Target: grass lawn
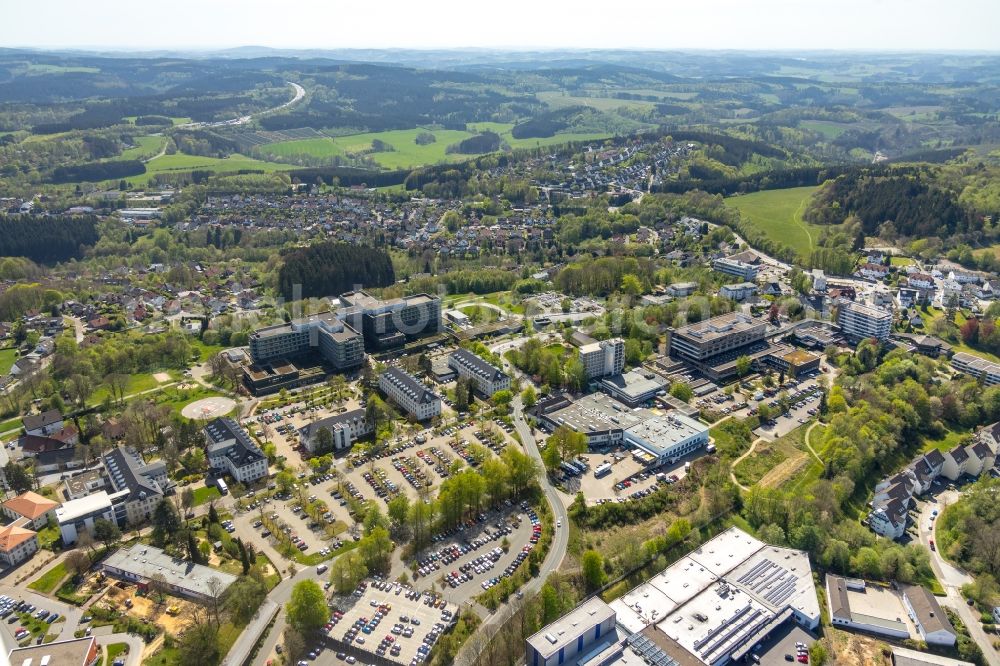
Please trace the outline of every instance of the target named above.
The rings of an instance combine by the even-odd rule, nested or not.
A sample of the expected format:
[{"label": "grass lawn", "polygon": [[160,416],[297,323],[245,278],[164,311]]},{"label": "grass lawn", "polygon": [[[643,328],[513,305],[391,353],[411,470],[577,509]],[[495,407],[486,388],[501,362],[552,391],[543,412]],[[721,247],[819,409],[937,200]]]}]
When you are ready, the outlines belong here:
[{"label": "grass lawn", "polygon": [[468,305],[460,308],[460,311],[464,313],[474,320],[478,317],[478,322],[473,323],[491,323],[497,321],[500,315],[498,312],[490,308],[476,305]]},{"label": "grass lawn", "polygon": [[[159,384],[151,373],[138,374],[130,375],[125,391],[126,396],[131,395],[156,388]],[[89,401],[93,404],[101,404],[106,396],[110,394],[107,385],[101,385],[93,393]]]},{"label": "grass lawn", "polygon": [[[808,464],[798,473],[788,478],[780,487],[784,491],[797,495],[803,495],[815,481],[819,479],[823,471],[823,465],[810,454],[808,460]],[[827,426],[821,424],[812,429],[810,436],[810,442],[822,460],[826,455],[821,444]],[[805,428],[801,428],[794,432],[802,431],[804,436]]]},{"label": "grass lawn", "polygon": [[733,471],[737,480],[744,486],[750,486],[756,483],[770,470],[785,461],[789,457],[782,448],[773,444],[759,443],[753,453],[736,465]]},{"label": "grass lawn", "polygon": [[194,501],[194,505],[197,506],[207,503],[215,499],[219,499],[222,495],[217,486],[202,486],[204,487],[197,488],[193,491]]},{"label": "grass lawn", "polygon": [[967,431],[948,431],[945,435],[937,439],[925,439],[922,451],[927,452],[936,449],[943,452],[950,450],[957,446],[961,440],[971,434]]},{"label": "grass lawn", "polygon": [[64,561],[59,563],[50,569],[40,577],[29,584],[28,587],[34,590],[47,594],[52,592],[57,586],[68,574]]},{"label": "grass lawn", "polygon": [[38,532],[39,548],[49,548],[61,539],[61,532],[58,525],[47,525]]},{"label": "grass lawn", "polygon": [[915,262],[912,258],[900,256],[893,256],[889,259],[892,266],[905,267],[914,264]]},{"label": "grass lawn", "polygon": [[113,663],[116,658],[128,649],[128,644],[123,642],[115,643],[107,645],[107,657],[109,664]]},{"label": "grass lawn", "polygon": [[21,417],[19,416],[0,422],[0,433],[12,431],[20,430],[22,426]]},{"label": "grass lawn", "polygon": [[782,243],[804,256],[808,256],[816,244],[822,226],[809,224],[802,219],[802,214],[806,207],[810,198],[817,188],[813,186],[764,191],[726,198],[726,205],[737,209],[745,219],[775,241]]},{"label": "grass lawn", "polygon": [[13,348],[6,348],[4,349],[0,349],[0,375],[6,375],[10,370],[17,357],[17,350]]}]

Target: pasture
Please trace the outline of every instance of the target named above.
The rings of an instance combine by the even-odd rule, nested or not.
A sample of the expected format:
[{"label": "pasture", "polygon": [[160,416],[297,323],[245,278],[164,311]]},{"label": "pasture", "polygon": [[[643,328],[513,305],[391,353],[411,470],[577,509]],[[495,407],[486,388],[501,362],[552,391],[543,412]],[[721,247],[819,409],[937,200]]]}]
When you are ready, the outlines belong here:
[{"label": "pasture", "polygon": [[[511,134],[512,124],[486,122],[468,125],[468,131],[417,128],[406,130],[395,130],[338,136],[301,139],[268,143],[258,146],[263,154],[292,161],[298,156],[306,156],[319,159],[367,154],[380,166],[389,169],[402,169],[431,164],[466,160],[478,156],[456,153],[446,154],[447,147],[483,131],[495,131],[512,149],[541,147],[576,141],[585,141],[606,138],[608,134],[578,133],[565,133],[543,138],[515,139]],[[418,146],[415,140],[418,134],[428,132],[435,136],[436,142]],[[385,152],[371,152],[372,144],[375,139],[392,146],[393,150]]]},{"label": "pasture", "polygon": [[133,138],[134,147],[124,150],[119,157],[113,159],[120,159],[124,160],[137,159],[141,160],[150,158],[158,154],[166,144],[167,138],[161,135],[147,135]]},{"label": "pasture", "polygon": [[147,170],[145,174],[128,178],[130,182],[139,185],[145,185],[156,174],[176,172],[177,173],[189,172],[193,170],[207,170],[216,173],[228,173],[244,170],[256,170],[270,172],[294,169],[294,165],[272,163],[254,159],[240,154],[234,154],[226,158],[213,158],[176,153],[171,155],[164,155],[152,160],[146,164]]},{"label": "pasture", "polygon": [[801,255],[806,256],[815,248],[822,226],[807,223],[802,218],[802,214],[817,187],[812,186],[762,191],[749,194],[731,197],[725,200],[726,205],[739,210],[743,219],[765,233],[768,237],[793,249]]},{"label": "pasture", "polygon": [[799,127],[820,134],[825,138],[829,140],[835,139],[846,131],[846,127],[839,123],[817,120],[807,120],[799,122]]}]

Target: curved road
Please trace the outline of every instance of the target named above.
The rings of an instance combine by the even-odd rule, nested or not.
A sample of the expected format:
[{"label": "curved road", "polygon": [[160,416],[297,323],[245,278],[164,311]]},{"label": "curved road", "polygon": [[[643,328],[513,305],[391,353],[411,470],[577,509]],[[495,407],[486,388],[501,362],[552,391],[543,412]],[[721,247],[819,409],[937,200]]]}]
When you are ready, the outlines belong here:
[{"label": "curved road", "polygon": [[[537,593],[549,575],[561,565],[567,550],[569,530],[569,519],[567,511],[554,487],[550,483],[542,465],[541,456],[531,429],[524,419],[522,402],[519,395],[512,401],[514,426],[524,445],[525,451],[535,459],[542,468],[540,484],[557,520],[561,520],[562,526],[556,527],[553,541],[537,576],[533,578],[520,589],[528,597]],[[484,636],[491,635],[493,630],[509,616],[502,613],[493,613],[484,620],[477,633]],[[456,657],[455,664],[463,665],[474,664],[477,655],[469,655],[468,645],[476,642],[468,641]]]},{"label": "curved road", "polygon": [[305,89],[297,83],[289,81],[285,83],[294,88],[294,94],[292,98],[286,102],[278,106],[252,114],[247,115],[222,121],[208,122],[195,122],[178,125],[177,127],[190,128],[218,127],[227,126],[235,126],[244,125],[259,117],[286,109],[296,104],[305,97]]},{"label": "curved road", "polygon": [[956,491],[944,491],[937,494],[937,501],[932,500],[922,503],[917,524],[920,543],[929,550],[932,569],[947,592],[946,605],[954,609],[966,625],[972,638],[979,646],[990,666],[1000,666],[1000,655],[992,646],[992,638],[983,631],[978,611],[967,604],[960,590],[962,585],[972,582],[972,578],[968,573],[946,561],[937,549],[930,549],[929,540],[934,537],[934,527],[937,522],[932,520],[931,515],[934,509],[942,511],[950,504],[959,500],[961,494]]}]

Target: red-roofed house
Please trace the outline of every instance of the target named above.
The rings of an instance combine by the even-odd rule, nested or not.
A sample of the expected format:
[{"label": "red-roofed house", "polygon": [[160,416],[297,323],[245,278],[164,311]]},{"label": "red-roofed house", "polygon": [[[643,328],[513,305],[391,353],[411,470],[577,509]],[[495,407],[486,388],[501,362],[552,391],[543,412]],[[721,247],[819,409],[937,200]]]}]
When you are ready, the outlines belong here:
[{"label": "red-roofed house", "polygon": [[37,532],[15,525],[11,524],[0,529],[0,560],[10,566],[15,566],[28,559],[38,550]]},{"label": "red-roofed house", "polygon": [[56,508],[60,506],[59,502],[49,499],[31,491],[28,491],[3,503],[2,507],[5,514],[16,521],[23,519],[22,526],[29,526],[33,529],[38,530],[46,526],[50,516],[54,518]]}]

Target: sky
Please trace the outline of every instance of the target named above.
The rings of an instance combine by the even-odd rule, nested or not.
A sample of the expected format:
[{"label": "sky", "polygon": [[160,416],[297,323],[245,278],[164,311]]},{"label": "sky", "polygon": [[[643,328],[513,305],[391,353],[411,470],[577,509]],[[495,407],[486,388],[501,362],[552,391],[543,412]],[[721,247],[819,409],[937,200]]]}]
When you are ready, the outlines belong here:
[{"label": "sky", "polygon": [[996,26],[1000,26],[1000,0],[834,0],[631,0],[623,2],[596,0],[370,0],[366,2],[334,0],[172,0],[161,2],[107,0],[0,0],[0,47],[135,49],[210,49],[252,45],[280,48],[414,48],[427,49],[477,47],[522,49],[579,48],[790,50],[905,50],[909,51],[998,50]]}]

